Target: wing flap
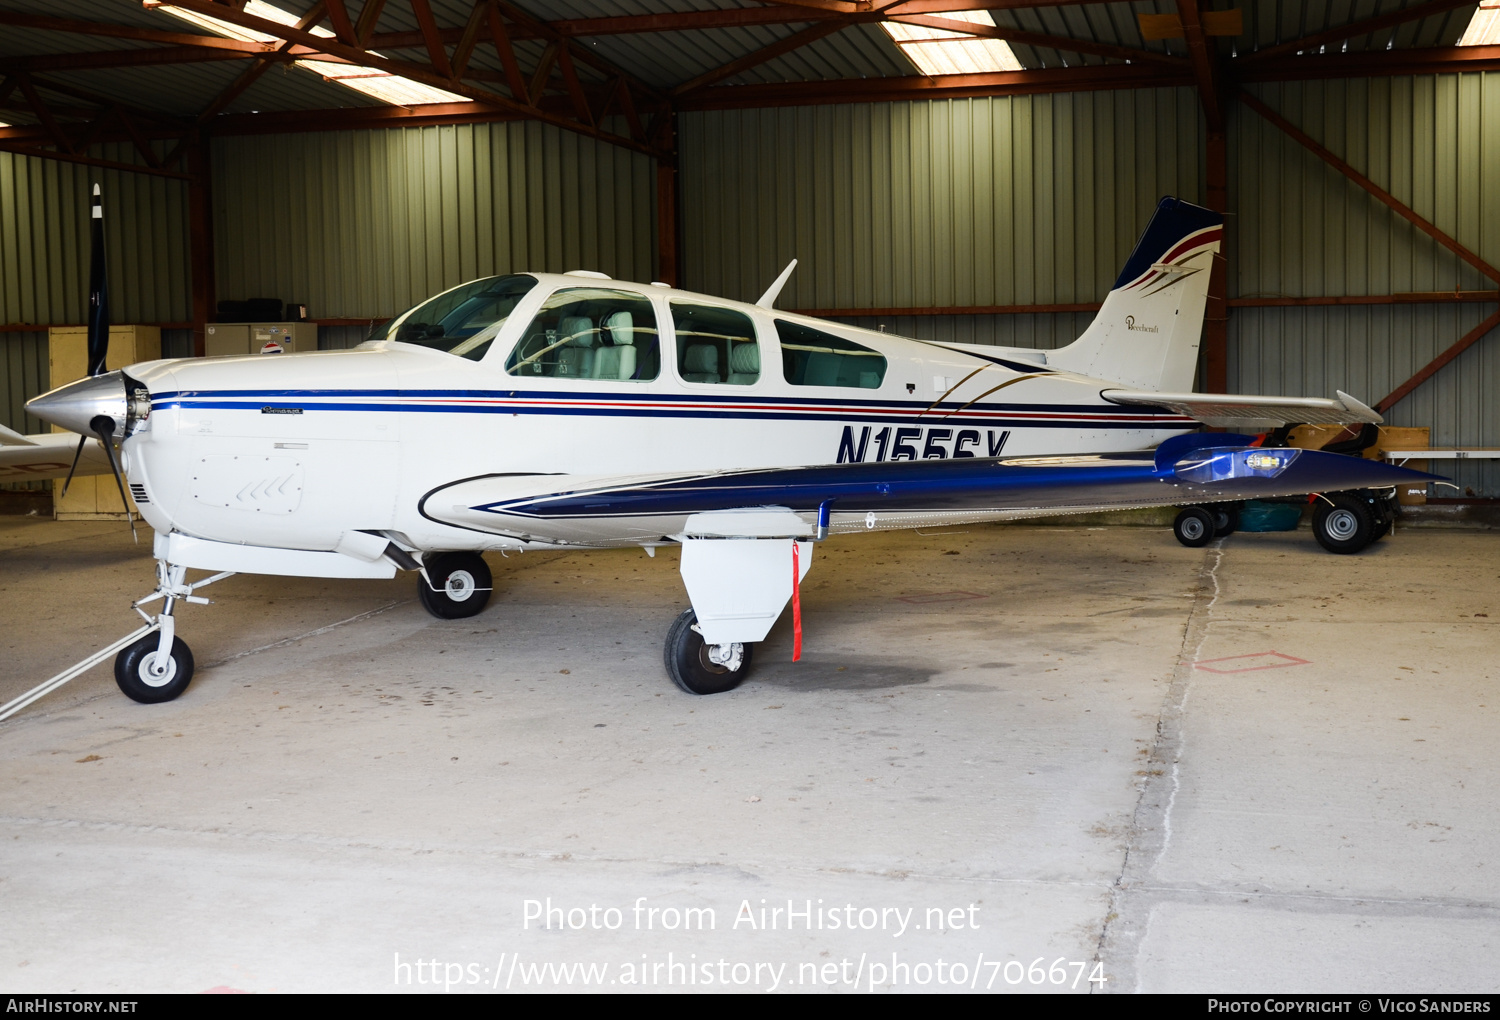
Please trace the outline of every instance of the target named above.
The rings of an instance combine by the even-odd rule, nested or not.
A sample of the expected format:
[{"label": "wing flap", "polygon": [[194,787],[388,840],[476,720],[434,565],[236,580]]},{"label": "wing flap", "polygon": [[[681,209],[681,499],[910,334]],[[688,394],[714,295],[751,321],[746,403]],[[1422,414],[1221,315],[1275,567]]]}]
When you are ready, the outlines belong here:
[{"label": "wing flap", "polygon": [[1103,399],[1120,404],[1159,407],[1190,417],[1212,427],[1241,428],[1269,428],[1289,424],[1325,424],[1382,423],[1384,419],[1378,412],[1343,391],[1336,391],[1336,398],[1321,398],[1189,393],[1169,393],[1107,389],[1100,392]]}]

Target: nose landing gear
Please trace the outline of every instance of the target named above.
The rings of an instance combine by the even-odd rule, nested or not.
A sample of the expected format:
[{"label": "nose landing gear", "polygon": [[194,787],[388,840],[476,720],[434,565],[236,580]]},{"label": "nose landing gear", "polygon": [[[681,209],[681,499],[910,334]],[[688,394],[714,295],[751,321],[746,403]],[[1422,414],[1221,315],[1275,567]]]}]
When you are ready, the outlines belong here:
[{"label": "nose landing gear", "polygon": [[[175,635],[175,606],[177,600],[206,605],[211,601],[193,593],[198,589],[233,575],[232,571],[222,572],[190,585],[184,582],[187,568],[158,560],[158,587],[154,593],[134,603],[132,607],[153,630],[118,653],[114,667],[116,682],[123,693],[139,703],[155,704],[175,699],[189,686],[195,666],[191,650],[186,643]],[[140,607],[159,599],[165,600],[161,612],[154,618]]]}]

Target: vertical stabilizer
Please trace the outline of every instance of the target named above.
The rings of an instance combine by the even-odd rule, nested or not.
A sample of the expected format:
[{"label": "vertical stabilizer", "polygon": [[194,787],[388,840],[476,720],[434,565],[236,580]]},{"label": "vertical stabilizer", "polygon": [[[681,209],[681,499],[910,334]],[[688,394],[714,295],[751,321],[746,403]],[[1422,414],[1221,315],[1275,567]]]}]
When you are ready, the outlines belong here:
[{"label": "vertical stabilizer", "polygon": [[1223,215],[1176,198],[1163,198],[1092,324],[1075,343],[1047,354],[1049,365],[1143,390],[1185,392],[1192,388],[1198,357],[1212,260],[1220,249],[1223,231]]}]

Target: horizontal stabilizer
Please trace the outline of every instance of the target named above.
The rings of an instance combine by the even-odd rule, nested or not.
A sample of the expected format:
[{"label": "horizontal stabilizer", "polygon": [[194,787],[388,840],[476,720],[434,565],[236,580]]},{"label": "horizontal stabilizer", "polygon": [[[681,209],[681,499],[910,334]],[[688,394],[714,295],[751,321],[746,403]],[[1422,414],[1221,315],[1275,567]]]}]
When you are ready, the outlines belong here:
[{"label": "horizontal stabilizer", "polygon": [[32,446],[37,445],[25,436],[5,426],[0,425],[0,446]]},{"label": "horizontal stabilizer", "polygon": [[[63,478],[67,476],[79,444],[79,438],[76,434],[59,432],[24,436],[21,442],[0,442],[0,483],[5,483]],[[106,474],[110,472],[109,463],[98,440],[90,438],[84,445],[75,474],[79,476]]]},{"label": "horizontal stabilizer", "polygon": [[1383,417],[1373,409],[1343,391],[1337,391],[1334,399],[1272,396],[1157,392],[1107,389],[1100,392],[1104,399],[1119,404],[1159,407],[1190,417],[1212,427],[1239,428],[1271,428],[1289,424],[1322,424],[1383,423]]}]

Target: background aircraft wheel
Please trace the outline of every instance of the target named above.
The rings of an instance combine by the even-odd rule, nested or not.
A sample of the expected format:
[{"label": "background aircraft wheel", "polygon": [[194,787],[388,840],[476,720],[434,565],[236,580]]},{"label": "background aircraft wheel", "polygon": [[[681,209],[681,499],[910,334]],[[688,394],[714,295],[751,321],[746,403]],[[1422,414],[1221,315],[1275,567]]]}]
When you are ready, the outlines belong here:
[{"label": "background aircraft wheel", "polygon": [[751,663],[753,644],[743,644],[738,668],[733,670],[710,661],[708,647],[699,633],[692,629],[696,621],[695,611],[687,609],[675,620],[667,635],[665,646],[665,663],[668,674],[676,685],[685,692],[697,695],[706,695],[726,692],[738,686],[748,673]]},{"label": "background aircraft wheel", "polygon": [[1314,536],[1323,548],[1333,553],[1350,554],[1359,552],[1378,537],[1375,518],[1371,507],[1365,498],[1351,493],[1337,493],[1317,501],[1313,522]]},{"label": "background aircraft wheel", "polygon": [[423,563],[431,585],[420,574],[418,578],[419,597],[424,607],[434,616],[444,619],[455,619],[475,616],[484,609],[491,594],[492,576],[488,566],[480,555],[468,551],[424,556]]},{"label": "background aircraft wheel", "polygon": [[1183,509],[1176,517],[1173,524],[1174,535],[1181,544],[1191,548],[1202,547],[1214,538],[1216,528],[1214,516],[1204,507],[1194,506]]},{"label": "background aircraft wheel", "polygon": [[1209,508],[1214,518],[1214,530],[1213,534],[1215,538],[1224,537],[1234,533],[1239,527],[1239,507],[1231,505],[1217,505]]},{"label": "background aircraft wheel", "polygon": [[118,686],[127,696],[138,702],[150,704],[168,701],[176,698],[188,687],[194,672],[194,661],[191,651],[182,639],[174,637],[168,667],[164,677],[154,677],[151,672],[159,647],[159,634],[151,633],[119,652],[115,661],[115,677]]}]

